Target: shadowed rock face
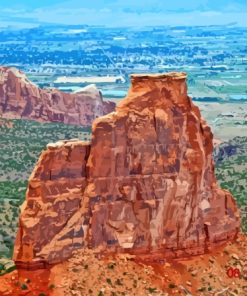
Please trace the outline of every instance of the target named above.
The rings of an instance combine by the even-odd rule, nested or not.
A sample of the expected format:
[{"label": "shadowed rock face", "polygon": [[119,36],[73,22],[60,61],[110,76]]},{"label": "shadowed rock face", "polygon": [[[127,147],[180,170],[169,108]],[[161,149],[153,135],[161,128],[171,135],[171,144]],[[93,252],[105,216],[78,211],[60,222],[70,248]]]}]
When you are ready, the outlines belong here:
[{"label": "shadowed rock face", "polygon": [[55,89],[41,89],[28,80],[24,74],[15,68],[0,67],[0,113],[5,117],[24,118],[48,122],[62,122],[67,124],[71,124],[85,126],[90,126],[95,118],[111,112],[115,109],[115,103],[107,101],[103,101],[100,91],[94,86],[87,88],[78,93],[65,93]]},{"label": "shadowed rock face", "polygon": [[216,182],[212,157],[212,134],[210,129],[201,117],[199,110],[187,95],[186,73],[169,73],[161,75],[132,75],[132,84],[128,95],[118,107],[117,111],[95,120],[93,124],[93,135],[91,144],[77,141],[63,142],[48,145],[48,149],[42,154],[30,178],[26,199],[22,209],[19,232],[16,241],[14,259],[20,264],[42,262],[54,263],[68,258],[74,249],[83,247],[100,248],[105,251],[141,253],[162,252],[166,256],[175,257],[205,253],[214,246],[234,238],[239,229],[239,214],[234,200],[230,193],[219,188]]}]

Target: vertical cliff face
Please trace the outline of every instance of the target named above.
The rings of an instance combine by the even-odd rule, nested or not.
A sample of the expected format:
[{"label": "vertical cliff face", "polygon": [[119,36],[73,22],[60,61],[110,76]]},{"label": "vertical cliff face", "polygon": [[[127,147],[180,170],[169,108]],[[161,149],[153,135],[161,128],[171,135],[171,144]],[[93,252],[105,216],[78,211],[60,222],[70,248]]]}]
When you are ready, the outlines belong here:
[{"label": "vertical cliff face", "polygon": [[[230,193],[219,188],[215,180],[212,156],[212,134],[210,129],[202,118],[198,109],[187,95],[186,77],[185,73],[169,73],[161,75],[133,75],[131,88],[128,95],[113,113],[95,120],[93,124],[93,135],[91,145],[79,142],[58,143],[43,153],[30,179],[26,200],[21,214],[19,231],[15,249],[15,260],[19,262],[54,262],[63,260],[71,255],[72,249],[84,247],[102,247],[105,251],[154,252],[163,252],[165,256],[179,256],[205,253],[213,246],[234,238],[239,228],[239,217],[235,202]],[[66,156],[67,148],[72,155],[78,155],[73,158]],[[61,222],[61,206],[65,217]],[[39,203],[38,209],[34,211],[34,203]],[[79,146],[81,154],[76,153]],[[29,253],[28,259],[24,253]]]},{"label": "vertical cliff face", "polygon": [[[22,206],[22,212],[20,220],[19,230],[16,241],[16,250],[15,259],[27,262],[34,261],[38,256],[39,260],[46,259],[49,254],[49,260],[57,261],[60,258],[68,257],[71,253],[72,249],[83,246],[84,233],[80,221],[81,217],[80,212],[82,200],[82,194],[87,184],[86,175],[86,161],[88,157],[90,149],[89,143],[71,140],[47,145],[47,150],[42,153],[30,178],[28,188],[26,195],[26,200]],[[47,256],[39,256],[38,253],[45,253]],[[74,223],[73,222],[78,215],[79,216]]]},{"label": "vertical cliff face", "polygon": [[102,99],[101,93],[96,87],[92,86],[85,89],[78,93],[65,93],[55,89],[41,89],[28,80],[24,74],[15,68],[0,67],[0,113],[4,116],[18,118],[26,118],[40,121],[57,122],[62,122],[67,124],[71,124],[85,126],[91,126],[93,120],[98,117],[111,112],[115,109],[115,103],[109,101],[105,102]]}]

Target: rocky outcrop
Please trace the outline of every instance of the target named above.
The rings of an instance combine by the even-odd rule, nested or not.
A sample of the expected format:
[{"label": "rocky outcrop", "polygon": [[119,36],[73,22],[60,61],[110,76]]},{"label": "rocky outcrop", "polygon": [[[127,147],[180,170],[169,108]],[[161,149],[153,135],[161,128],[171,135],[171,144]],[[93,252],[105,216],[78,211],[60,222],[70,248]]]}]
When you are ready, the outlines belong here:
[{"label": "rocky outcrop", "polygon": [[32,119],[44,122],[62,122],[66,124],[69,124],[85,126],[91,126],[93,119],[111,112],[115,109],[115,103],[109,101],[105,102],[103,100],[100,91],[94,86],[87,87],[76,93],[65,93],[55,89],[41,89],[28,80],[24,74],[15,68],[0,67],[0,112],[4,117]]},{"label": "rocky outcrop", "polygon": [[239,214],[234,200],[230,193],[218,187],[214,173],[212,135],[210,128],[202,118],[198,109],[187,95],[186,77],[185,73],[170,73],[161,75],[131,75],[132,85],[127,96],[118,107],[117,111],[95,120],[93,124],[91,144],[78,141],[66,141],[48,145],[47,151],[43,152],[30,178],[26,199],[22,209],[20,224],[14,255],[16,263],[23,266],[27,264],[54,263],[69,257],[74,249],[83,247],[98,248],[102,251],[117,252],[145,253],[160,252],[166,256],[174,257],[199,254],[209,251],[212,247],[234,238],[239,231]]},{"label": "rocky outcrop", "polygon": [[223,142],[216,146],[214,150],[214,160],[216,164],[219,164],[234,157],[235,156],[242,156],[247,154],[247,137],[235,137],[227,142]]}]

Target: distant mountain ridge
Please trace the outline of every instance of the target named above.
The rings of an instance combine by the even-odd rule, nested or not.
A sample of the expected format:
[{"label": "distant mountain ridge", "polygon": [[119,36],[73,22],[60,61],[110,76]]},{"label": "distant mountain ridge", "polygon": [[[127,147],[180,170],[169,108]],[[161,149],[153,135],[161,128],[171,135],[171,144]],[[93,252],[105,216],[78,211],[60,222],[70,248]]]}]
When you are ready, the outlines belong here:
[{"label": "distant mountain ridge", "polygon": [[101,92],[95,87],[88,87],[82,90],[78,93],[66,93],[56,89],[42,89],[37,86],[27,79],[26,75],[17,69],[8,67],[0,67],[0,113],[3,117],[10,118],[22,118],[35,120],[43,122],[61,122],[66,124],[70,124],[84,126],[91,126],[94,119],[98,117],[114,111],[115,107],[115,102],[103,101]]}]

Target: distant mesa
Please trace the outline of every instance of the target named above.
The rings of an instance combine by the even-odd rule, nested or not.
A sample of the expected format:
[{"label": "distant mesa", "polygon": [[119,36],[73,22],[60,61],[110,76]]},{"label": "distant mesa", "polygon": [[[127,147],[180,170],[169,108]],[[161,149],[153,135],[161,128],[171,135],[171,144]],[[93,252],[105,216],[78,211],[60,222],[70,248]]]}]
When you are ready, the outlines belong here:
[{"label": "distant mesa", "polygon": [[78,89],[72,93],[94,93],[98,94],[99,92],[99,90],[98,90],[96,85],[94,84],[90,84],[86,86]]},{"label": "distant mesa", "polygon": [[92,142],[83,142],[78,140],[62,141],[47,145],[47,150],[42,153],[30,177],[25,201],[22,207],[18,233],[15,245],[14,259],[18,267],[34,268],[63,261],[71,256],[74,250],[85,248],[99,249],[103,252],[126,252],[152,255],[158,253],[165,257],[176,257],[196,255],[208,252],[213,248],[235,238],[240,228],[239,214],[235,201],[231,194],[218,186],[215,176],[212,156],[213,148],[213,136],[210,128],[202,117],[199,110],[187,96],[186,73],[170,73],[159,75],[131,75],[132,84],[127,97],[117,106],[116,111],[95,120],[92,127]]},{"label": "distant mesa", "polygon": [[56,89],[41,89],[31,82],[27,78],[23,73],[15,68],[4,67],[0,67],[0,113],[3,117],[10,118],[19,118],[30,119],[45,122],[61,122],[66,124],[70,124],[84,126],[90,126],[95,118],[111,112],[115,109],[115,103],[108,101],[103,101],[103,99],[100,91],[93,85],[80,89],[80,91],[75,93],[65,93]]},{"label": "distant mesa", "polygon": [[125,78],[121,75],[115,76],[111,76],[107,75],[109,76],[98,76],[72,77],[62,76],[57,78],[54,82],[55,83],[60,83],[58,84],[65,83],[70,83],[74,84],[81,83],[119,83],[124,83],[126,82]]}]

